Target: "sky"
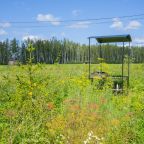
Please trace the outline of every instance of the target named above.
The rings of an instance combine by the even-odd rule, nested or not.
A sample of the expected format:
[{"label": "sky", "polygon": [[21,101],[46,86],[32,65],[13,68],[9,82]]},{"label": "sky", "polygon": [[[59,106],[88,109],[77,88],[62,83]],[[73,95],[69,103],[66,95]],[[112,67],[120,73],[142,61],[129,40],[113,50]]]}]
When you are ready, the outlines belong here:
[{"label": "sky", "polygon": [[11,39],[16,38],[19,40],[24,40],[28,38],[35,39],[49,39],[53,37],[60,39],[66,38],[75,42],[87,44],[89,36],[117,35],[126,34],[132,35],[133,43],[144,43],[144,0],[0,0],[1,9],[0,12],[0,40],[4,40],[7,38]]}]

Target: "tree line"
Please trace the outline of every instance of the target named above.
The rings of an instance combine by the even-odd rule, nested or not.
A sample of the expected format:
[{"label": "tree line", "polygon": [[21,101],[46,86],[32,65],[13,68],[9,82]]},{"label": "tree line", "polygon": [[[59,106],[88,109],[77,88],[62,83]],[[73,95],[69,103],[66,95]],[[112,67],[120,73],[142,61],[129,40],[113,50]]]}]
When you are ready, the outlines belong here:
[{"label": "tree line", "polygon": [[[76,63],[87,63],[89,60],[89,46],[85,44],[80,44],[66,39],[60,40],[55,39],[57,38],[53,38],[49,40],[32,40],[28,39],[22,42],[21,42],[14,38],[15,39],[2,41],[0,43],[0,63],[1,65],[5,65],[9,63],[9,61],[18,61],[24,64],[27,62],[28,56],[27,48],[29,43],[31,43],[35,49],[33,52],[33,63],[41,63],[52,64],[57,63],[61,64]],[[98,45],[92,45],[91,48],[91,53],[90,58],[92,63],[98,63],[98,58],[102,56],[106,63],[121,63],[122,59],[122,48],[120,48],[120,46],[108,44],[104,44],[101,49]],[[126,55],[130,54],[133,59],[134,64],[135,63],[140,63],[144,62],[144,47],[137,47],[135,46],[130,49],[127,47],[125,47],[125,51],[124,55],[126,56]]]}]

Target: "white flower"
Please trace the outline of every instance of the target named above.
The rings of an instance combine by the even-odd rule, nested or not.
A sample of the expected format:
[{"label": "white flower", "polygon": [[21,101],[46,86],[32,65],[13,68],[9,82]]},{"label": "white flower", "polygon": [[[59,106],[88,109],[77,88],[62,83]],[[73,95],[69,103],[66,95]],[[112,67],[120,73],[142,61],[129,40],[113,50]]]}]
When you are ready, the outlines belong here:
[{"label": "white flower", "polygon": [[87,141],[84,141],[84,144],[87,144]]},{"label": "white flower", "polygon": [[89,142],[91,139],[91,137],[88,137]]},{"label": "white flower", "polygon": [[89,143],[88,139],[84,141],[84,144],[88,144]]},{"label": "white flower", "polygon": [[91,130],[88,134],[88,136],[92,136],[93,134],[93,132]]},{"label": "white flower", "polygon": [[98,137],[97,136],[93,136],[96,140],[100,141],[101,139]]}]

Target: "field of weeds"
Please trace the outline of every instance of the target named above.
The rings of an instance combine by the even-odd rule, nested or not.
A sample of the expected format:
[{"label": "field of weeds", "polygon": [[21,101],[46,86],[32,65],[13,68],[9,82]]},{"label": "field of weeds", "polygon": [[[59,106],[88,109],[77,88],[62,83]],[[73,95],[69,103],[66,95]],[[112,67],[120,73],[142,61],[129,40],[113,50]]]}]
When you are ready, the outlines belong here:
[{"label": "field of weeds", "polygon": [[[144,79],[143,74],[144,68],[144,64],[132,64],[130,74],[130,85],[129,92],[118,95],[114,95],[112,91],[112,83],[110,79],[106,81],[102,89],[98,88],[99,79],[97,77],[92,84],[88,77],[88,65],[84,64],[78,65],[74,64],[68,65],[61,65],[57,64],[53,65],[47,65],[41,64],[33,65],[30,60],[27,65],[13,66],[0,66],[0,140],[0,144],[81,144],[137,144],[144,144]],[[119,65],[111,65],[113,64],[104,66],[111,73],[118,73]],[[93,70],[99,65],[92,65]]]}]

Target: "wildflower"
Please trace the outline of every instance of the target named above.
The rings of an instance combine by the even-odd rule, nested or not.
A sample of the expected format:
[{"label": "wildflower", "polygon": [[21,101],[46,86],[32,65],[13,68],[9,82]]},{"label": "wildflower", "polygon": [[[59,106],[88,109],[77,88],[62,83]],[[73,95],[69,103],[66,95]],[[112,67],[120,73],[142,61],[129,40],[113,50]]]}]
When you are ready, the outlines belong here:
[{"label": "wildflower", "polygon": [[31,85],[31,81],[28,81],[28,84]]},{"label": "wildflower", "polygon": [[84,144],[88,144],[89,142],[90,141],[86,140],[85,139]]},{"label": "wildflower", "polygon": [[32,92],[29,92],[28,95],[31,96],[32,96]]},{"label": "wildflower", "polygon": [[54,108],[54,104],[51,102],[49,102],[47,106],[48,106],[48,110],[52,110]]},{"label": "wildflower", "polygon": [[90,137],[94,134],[93,133],[91,130],[88,134],[89,138]]},{"label": "wildflower", "polygon": [[75,105],[70,106],[70,110],[73,111],[79,111],[80,109],[80,105],[75,104]]},{"label": "wildflower", "polygon": [[33,86],[36,87],[36,83],[34,83]]},{"label": "wildflower", "polygon": [[88,106],[88,108],[90,108],[92,110],[98,110],[99,109],[99,105],[98,105],[94,103],[90,103]]},{"label": "wildflower", "polygon": [[61,84],[64,84],[65,81],[63,80],[61,80]]},{"label": "wildflower", "polygon": [[84,142],[84,144],[86,144],[90,143],[95,142],[99,144],[102,144],[101,140],[102,142],[103,138],[104,137],[101,138],[97,137],[99,136],[94,135],[93,131],[90,131],[88,134],[88,136],[86,140],[82,142]]},{"label": "wildflower", "polygon": [[13,117],[17,114],[12,110],[7,110],[5,113],[6,116],[10,118],[11,117]]},{"label": "wildflower", "polygon": [[113,119],[111,122],[113,126],[118,126],[120,122],[119,121],[118,119]]},{"label": "wildflower", "polygon": [[98,141],[102,140],[97,136],[92,136]]},{"label": "wildflower", "polygon": [[107,103],[107,101],[103,96],[101,99],[101,103],[103,104]]},{"label": "wildflower", "polygon": [[33,90],[33,88],[34,87],[30,86],[30,90]]}]

